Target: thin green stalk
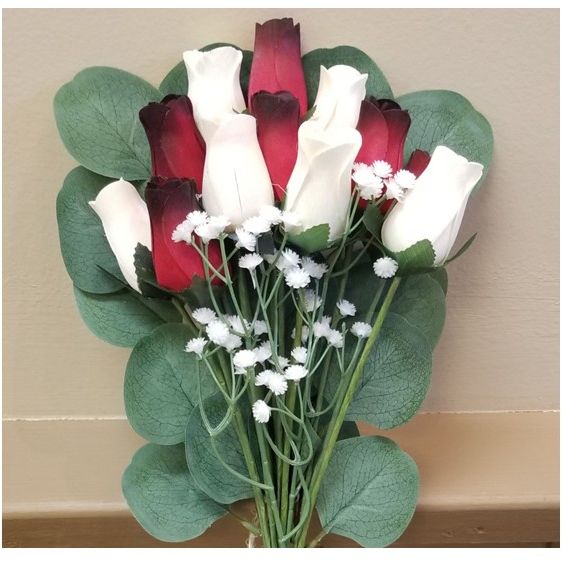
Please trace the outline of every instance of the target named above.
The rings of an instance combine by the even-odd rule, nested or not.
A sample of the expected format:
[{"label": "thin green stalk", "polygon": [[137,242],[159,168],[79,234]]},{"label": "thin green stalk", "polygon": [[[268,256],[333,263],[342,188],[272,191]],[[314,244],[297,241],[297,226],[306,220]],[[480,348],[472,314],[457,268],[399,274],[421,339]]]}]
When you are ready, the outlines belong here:
[{"label": "thin green stalk", "polygon": [[311,517],[319,492],[321,483],[333,453],[334,447],[348,408],[351,402],[361,378],[362,372],[380,332],[396,291],[400,282],[400,278],[395,276],[386,295],[370,335],[366,343],[358,363],[353,372],[342,398],[340,407],[334,411],[327,432],[322,451],[312,478],[310,488],[311,510],[297,540],[297,547],[305,547]]}]

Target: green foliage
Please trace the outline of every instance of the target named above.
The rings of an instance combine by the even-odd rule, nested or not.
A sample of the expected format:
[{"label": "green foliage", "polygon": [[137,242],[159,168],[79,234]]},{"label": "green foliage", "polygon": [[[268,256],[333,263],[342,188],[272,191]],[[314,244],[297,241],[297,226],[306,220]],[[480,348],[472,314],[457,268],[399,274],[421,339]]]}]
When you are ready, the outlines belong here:
[{"label": "green foliage", "polygon": [[308,253],[311,253],[319,251],[328,247],[329,245],[328,238],[329,240],[330,229],[328,224],[321,224],[312,227],[298,234],[290,235],[289,237],[289,241],[303,250]]},{"label": "green foliage", "polygon": [[426,272],[433,268],[435,257],[435,253],[432,245],[430,241],[426,239],[416,243],[404,250],[393,254],[394,259],[397,261],[399,267],[397,274],[399,276],[406,276],[422,272]]},{"label": "green foliage", "polygon": [[413,460],[389,439],[382,437],[358,437],[340,441],[337,443],[320,490],[317,507],[321,523],[325,531],[341,535],[352,539],[364,547],[385,547],[397,539],[407,527],[414,513],[418,494],[419,477],[417,468]]},{"label": "green foliage", "polygon": [[[185,65],[182,60],[168,73],[160,84],[159,88],[163,96],[171,94],[180,95],[186,95],[188,90],[188,79]],[[244,96],[247,96],[249,76],[250,72],[253,55],[253,51],[243,50],[236,46],[228,43],[214,43],[199,49],[202,51],[208,51],[215,48],[223,46],[230,46],[242,51],[243,56],[240,73],[240,80],[241,86]]]},{"label": "green foliage", "polygon": [[406,141],[405,150],[405,162],[415,149],[426,150],[431,154],[437,145],[444,145],[465,157],[469,160],[481,163],[484,167],[484,173],[480,183],[484,178],[491,162],[493,149],[493,133],[490,125],[484,116],[475,110],[471,103],[461,95],[455,92],[443,90],[429,90],[410,93],[399,97],[396,101],[405,109],[409,111],[412,122]]},{"label": "green foliage", "polygon": [[[138,342],[133,349],[126,368],[124,392],[126,414],[131,425],[137,433],[147,440],[159,444],[176,444],[184,441],[185,429],[188,417],[199,401],[199,377],[197,371],[199,364],[193,354],[184,352],[185,345],[192,335],[188,328],[181,324],[167,324],[159,327]],[[201,379],[202,384],[201,395],[207,396],[216,390],[212,381],[205,371]]]},{"label": "green foliage", "polygon": [[83,320],[91,331],[99,338],[113,345],[125,347],[134,347],[139,340],[148,335],[157,327],[168,321],[178,321],[178,314],[171,303],[148,299],[128,288],[109,294],[94,294],[86,292],[74,286],[74,292],[78,309]]},{"label": "green foliage", "polygon": [[370,232],[377,240],[381,240],[381,231],[384,219],[384,218],[376,204],[371,203],[366,206],[363,216],[363,222],[368,232]]},{"label": "green foliage", "polygon": [[186,463],[183,445],[163,446],[148,444],[139,450],[134,456],[131,463],[124,472],[122,482],[123,493],[135,518],[148,533],[159,540],[170,542],[179,542],[192,539],[200,535],[218,519],[226,513],[225,508],[218,504],[201,492],[195,484]]},{"label": "green foliage", "polygon": [[[234,425],[234,420],[231,416],[225,429],[215,436],[211,436],[207,429],[199,405],[191,414],[188,421],[185,437],[187,458],[191,466],[191,472],[198,486],[215,501],[224,504],[229,504],[239,500],[252,497],[253,491],[251,484],[243,480],[224,467],[217,456],[218,451],[223,462],[235,471],[248,479],[249,475],[242,450]],[[212,428],[218,427],[229,411],[222,394],[217,394],[204,401],[202,406],[208,421]],[[247,416],[243,427],[249,438],[253,436]],[[245,406],[247,412],[250,406]]]},{"label": "green foliage", "polygon": [[101,221],[87,202],[94,200],[101,189],[113,180],[95,174],[82,167],[77,167],[68,174],[58,195],[56,205],[61,252],[68,273],[74,283],[80,289],[88,292],[103,294],[121,290],[125,283],[116,259],[106,239]]},{"label": "green foliage", "polygon": [[337,65],[350,65],[360,72],[369,74],[366,85],[367,96],[372,96],[379,98],[393,99],[393,95],[390,86],[381,70],[369,56],[357,48],[349,46],[339,46],[334,48],[322,48],[311,51],[304,55],[302,59],[308,94],[308,106],[312,107],[315,100],[319,82],[321,64],[327,68]]},{"label": "green foliage", "polygon": [[477,237],[477,233],[475,233],[469,238],[453,256],[448,258],[444,264],[448,264],[455,260],[465,253],[469,248]]},{"label": "green foliage", "polygon": [[128,180],[145,179],[150,176],[150,155],[148,141],[138,117],[139,110],[150,102],[159,101],[161,95],[159,91],[141,78],[124,71],[107,67],[92,67],[79,72],[72,81],[61,87],[55,96],[54,105],[55,116],[60,135],[67,150],[81,165],[98,174],[114,178],[122,177]]}]

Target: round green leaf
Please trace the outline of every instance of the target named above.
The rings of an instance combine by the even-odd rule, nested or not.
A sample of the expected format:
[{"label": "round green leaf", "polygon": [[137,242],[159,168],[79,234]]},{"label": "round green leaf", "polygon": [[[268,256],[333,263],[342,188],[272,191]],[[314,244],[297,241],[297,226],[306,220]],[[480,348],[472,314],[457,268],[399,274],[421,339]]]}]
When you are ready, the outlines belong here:
[{"label": "round green leaf", "polygon": [[[191,338],[191,331],[183,324],[167,324],[159,327],[138,342],[133,349],[126,367],[124,391],[125,407],[128,419],[134,430],[145,439],[158,444],[176,444],[184,441],[186,423],[199,398],[199,378],[197,372],[199,366],[193,353],[186,353],[184,349],[187,341]],[[207,374],[203,371],[201,392],[204,397],[215,391],[214,384]]]},{"label": "round green leaf", "polygon": [[74,287],[74,293],[79,313],[89,329],[99,338],[113,345],[125,347],[133,347],[142,338],[148,335],[156,328],[166,321],[173,321],[172,317],[177,320],[177,313],[170,302],[158,301],[151,302],[130,289],[126,289],[110,294],[91,294]]},{"label": "round green leaf", "polygon": [[[186,456],[191,467],[191,472],[196,482],[201,489],[214,500],[223,504],[230,504],[238,500],[253,497],[253,490],[251,484],[241,479],[224,467],[217,456],[215,449],[220,453],[222,461],[231,468],[245,477],[249,477],[248,471],[232,418],[228,427],[214,437],[209,436],[199,407],[193,410],[188,420],[185,437]],[[222,394],[217,394],[204,401],[203,405],[205,413],[210,424],[213,428],[218,426],[224,418],[227,412],[227,407]]]},{"label": "round green leaf", "polygon": [[429,386],[432,361],[430,344],[422,332],[400,316],[391,312],[386,318],[374,348],[365,366],[362,377],[346,416],[347,420],[364,421],[383,429],[390,429],[405,423],[416,413],[423,402]]},{"label": "round green leaf", "polygon": [[320,75],[320,66],[330,67],[337,65],[350,65],[362,73],[368,73],[369,75],[366,85],[367,96],[372,96],[379,98],[392,99],[393,95],[390,86],[381,70],[369,56],[357,48],[349,46],[339,46],[334,48],[322,48],[311,51],[304,55],[302,59],[307,88],[309,108],[313,106],[316,96]]},{"label": "round green leaf", "polygon": [[308,253],[314,253],[326,248],[330,245],[328,240],[330,232],[330,228],[328,224],[319,224],[297,234],[291,234],[289,237],[289,241],[303,250]]},{"label": "round green leaf", "polygon": [[[168,73],[160,84],[159,88],[163,96],[172,94],[179,95],[186,95],[188,90],[188,79],[185,65],[182,60]],[[202,51],[208,51],[215,48],[223,46],[231,46],[239,50],[242,50],[243,56],[240,73],[240,80],[241,86],[244,96],[247,96],[248,85],[249,77],[253,55],[253,51],[243,50],[236,46],[228,43],[214,43],[199,49]]]},{"label": "round green leaf", "polygon": [[409,324],[417,328],[426,338],[432,349],[436,346],[444,326],[446,309],[445,304],[445,295],[438,281],[429,274],[422,274],[408,277],[401,282],[395,298],[391,306],[391,312],[403,317]]},{"label": "round green leaf", "polygon": [[179,542],[192,539],[200,535],[218,519],[226,513],[225,508],[214,502],[197,488],[189,471],[186,463],[183,445],[163,446],[148,444],[137,452],[123,474],[122,483],[123,494],[133,514],[142,527],[151,535],[160,540],[170,542]]},{"label": "round green leaf", "polygon": [[484,167],[484,177],[491,162],[493,149],[493,133],[490,125],[484,116],[475,110],[469,101],[461,95],[455,92],[443,90],[430,90],[411,93],[398,97],[397,101],[403,108],[409,111],[411,118],[411,124],[405,146],[405,162],[409,157],[412,151],[416,149],[426,150],[431,154],[437,145],[444,145],[470,160],[481,163]]},{"label": "round green leaf", "polygon": [[113,180],[95,174],[82,167],[77,167],[68,174],[58,195],[56,205],[60,244],[62,256],[69,275],[76,286],[82,290],[93,293],[107,293],[121,290],[125,283],[115,257],[106,239],[101,221],[87,202],[94,200],[101,189]]},{"label": "round green leaf", "polygon": [[384,547],[392,543],[404,532],[414,513],[418,496],[419,476],[415,462],[390,439],[382,437],[357,437],[338,441],[320,489],[317,507],[322,526],[325,531],[341,535],[352,539],[364,547]]},{"label": "round green leaf", "polygon": [[55,96],[54,107],[56,120],[60,135],[68,151],[81,165],[98,174],[114,178],[122,177],[129,180],[144,179],[150,177],[150,154],[147,139],[138,117],[139,110],[150,102],[158,101],[161,97],[160,92],[146,81],[125,71],[107,67],[92,67],[79,72],[72,81],[61,87]]}]

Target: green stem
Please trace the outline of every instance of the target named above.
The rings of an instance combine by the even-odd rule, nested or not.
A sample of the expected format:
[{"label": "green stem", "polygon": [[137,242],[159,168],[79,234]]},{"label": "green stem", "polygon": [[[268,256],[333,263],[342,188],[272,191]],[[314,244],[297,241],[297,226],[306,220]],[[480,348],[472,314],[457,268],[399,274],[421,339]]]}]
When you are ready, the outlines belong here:
[{"label": "green stem", "polygon": [[358,363],[353,372],[341,401],[341,406],[335,409],[328,428],[322,451],[319,457],[318,462],[311,481],[310,493],[311,505],[309,516],[300,533],[297,542],[297,547],[305,547],[311,516],[319,493],[321,483],[333,453],[336,442],[347,411],[355,393],[367,360],[380,332],[396,291],[401,279],[395,276],[386,295],[370,335],[366,343]]}]

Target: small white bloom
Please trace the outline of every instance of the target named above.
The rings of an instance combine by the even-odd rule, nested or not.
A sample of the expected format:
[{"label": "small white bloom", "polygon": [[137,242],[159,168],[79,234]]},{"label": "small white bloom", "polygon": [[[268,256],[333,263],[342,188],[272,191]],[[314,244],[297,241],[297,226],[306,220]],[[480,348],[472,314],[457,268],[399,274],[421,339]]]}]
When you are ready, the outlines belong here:
[{"label": "small white bloom", "polygon": [[186,219],[176,227],[172,234],[172,240],[177,243],[183,241],[187,243],[191,243],[192,234],[194,228],[190,221]]},{"label": "small white bloom", "polygon": [[267,220],[271,225],[276,225],[283,221],[282,211],[278,207],[271,205],[266,205],[259,210],[259,215]]},{"label": "small white bloom", "polygon": [[277,358],[278,364],[281,369],[284,369],[289,366],[290,362],[287,358],[282,356],[278,356]]},{"label": "small white bloom", "polygon": [[209,217],[208,224],[210,230],[215,233],[215,237],[218,238],[225,230],[231,223],[227,216],[221,215],[217,216],[213,216]]},{"label": "small white bloom", "polygon": [[337,307],[341,316],[343,317],[350,316],[354,316],[356,313],[356,308],[354,304],[344,299],[337,302]]},{"label": "small white bloom", "polygon": [[313,324],[313,331],[314,335],[318,338],[324,337],[328,337],[331,330],[330,325],[332,319],[328,316],[323,316],[322,320],[318,321]]},{"label": "small white bloom", "polygon": [[243,248],[249,251],[253,252],[256,247],[257,240],[255,235],[246,231],[243,227],[238,227],[235,231],[237,239],[236,244],[236,248]]},{"label": "small white bloom", "polygon": [[244,370],[253,366],[256,364],[257,360],[256,352],[253,350],[249,350],[241,350],[236,352],[233,357],[233,363],[237,370]]},{"label": "small white bloom", "polygon": [[279,396],[285,394],[288,388],[287,379],[282,375],[278,373],[269,371],[271,372],[267,378],[265,384],[268,389],[271,390],[274,395]]},{"label": "small white bloom", "polygon": [[196,210],[189,213],[187,216],[186,220],[195,228],[200,225],[205,224],[208,220],[208,214],[204,211],[200,211]]},{"label": "small white bloom", "polygon": [[253,330],[255,335],[258,336],[267,333],[267,325],[265,321],[261,320],[256,320],[254,323]]},{"label": "small white bloom", "polygon": [[232,331],[239,335],[244,335],[249,329],[249,324],[247,320],[236,315],[226,315],[225,318]]},{"label": "small white bloom", "polygon": [[363,163],[356,163],[353,169],[352,178],[357,185],[361,198],[368,200],[380,197],[382,192],[383,184],[382,180],[375,172],[374,168]]},{"label": "small white bloom", "polygon": [[212,226],[208,223],[198,225],[195,229],[195,232],[199,237],[204,244],[206,244],[210,241],[219,237],[222,232],[217,228]]},{"label": "small white bloom", "polygon": [[394,178],[391,178],[385,181],[386,190],[385,194],[386,194],[387,199],[395,199],[399,202],[403,201],[404,195],[404,191],[402,187],[398,184]]},{"label": "small white bloom", "polygon": [[321,306],[322,302],[322,298],[318,295],[317,295],[315,291],[311,289],[304,290],[304,297],[305,311],[309,313],[313,312]]},{"label": "small white bloom", "polygon": [[226,343],[229,337],[230,333],[229,329],[226,323],[222,321],[217,319],[210,322],[206,327],[206,332],[210,340],[217,345],[222,345]]},{"label": "small white bloom", "polygon": [[290,249],[285,249],[282,253],[280,260],[282,263],[281,269],[287,269],[300,266],[301,260],[300,256],[294,251]]},{"label": "small white bloom", "polygon": [[398,269],[398,264],[393,258],[386,256],[388,257],[382,257],[376,260],[373,265],[373,268],[376,275],[382,278],[392,278],[396,273]]},{"label": "small white bloom", "polygon": [[213,321],[217,319],[216,313],[211,309],[206,307],[196,308],[198,309],[193,310],[192,315],[194,320],[199,324],[206,325]]},{"label": "small white bloom", "polygon": [[304,364],[306,362],[307,356],[307,349],[304,347],[300,346],[294,348],[291,353],[292,358],[298,363]]},{"label": "small white bloom", "polygon": [[285,280],[287,285],[292,288],[304,288],[309,284],[311,280],[310,276],[307,272],[302,269],[298,267],[294,267],[285,271]]},{"label": "small white bloom", "polygon": [[371,334],[372,328],[370,324],[363,322],[356,322],[352,325],[351,329],[351,333],[359,338],[367,338]]},{"label": "small white bloom", "polygon": [[289,232],[294,229],[299,227],[302,225],[302,221],[299,216],[295,213],[290,211],[282,211],[282,221],[285,228]]},{"label": "small white bloom", "polygon": [[185,348],[185,352],[197,354],[200,358],[202,356],[204,348],[207,343],[207,339],[200,337],[194,338],[188,341]]},{"label": "small white bloom", "polygon": [[243,256],[239,258],[239,267],[247,269],[251,271],[255,270],[255,268],[263,262],[263,258],[259,254],[255,253],[250,253]]},{"label": "small white bloom", "polygon": [[396,182],[402,189],[407,190],[414,188],[416,180],[416,176],[411,172],[405,169],[402,169],[394,174],[394,179]]},{"label": "small white bloom", "polygon": [[343,336],[341,332],[337,330],[331,329],[326,337],[328,344],[336,348],[342,348],[343,346],[344,340]]},{"label": "small white bloom", "polygon": [[271,416],[271,408],[262,400],[257,400],[252,406],[252,411],[254,419],[259,423],[267,423]]},{"label": "small white bloom", "polygon": [[379,177],[383,179],[389,177],[392,173],[392,166],[388,162],[381,160],[377,160],[372,163],[372,167],[375,174]]},{"label": "small white bloom", "polygon": [[265,217],[261,216],[255,216],[249,218],[244,221],[242,225],[245,230],[250,233],[257,235],[265,233],[271,230],[271,223]]},{"label": "small white bloom", "polygon": [[303,366],[299,364],[291,365],[286,368],[284,372],[285,373],[285,379],[297,381],[307,376],[308,370]]},{"label": "small white bloom", "polygon": [[225,341],[222,345],[224,348],[230,352],[237,348],[239,348],[242,344],[242,338],[237,335],[233,334],[229,334]]},{"label": "small white bloom", "polygon": [[326,273],[328,269],[327,265],[314,262],[310,257],[304,257],[302,260],[302,267],[312,278],[319,279]]},{"label": "small white bloom", "polygon": [[267,385],[270,376],[274,375],[275,373],[274,371],[267,369],[268,370],[264,370],[255,376],[255,385],[258,386],[262,386]]},{"label": "small white bloom", "polygon": [[[301,329],[301,341],[305,342],[308,339],[310,331],[308,327],[304,325],[303,325]],[[296,332],[295,328],[293,328],[290,335],[293,340],[295,337]]]},{"label": "small white bloom", "polygon": [[269,341],[265,341],[255,349],[256,358],[256,362],[263,363],[271,358],[272,354],[271,344]]}]

